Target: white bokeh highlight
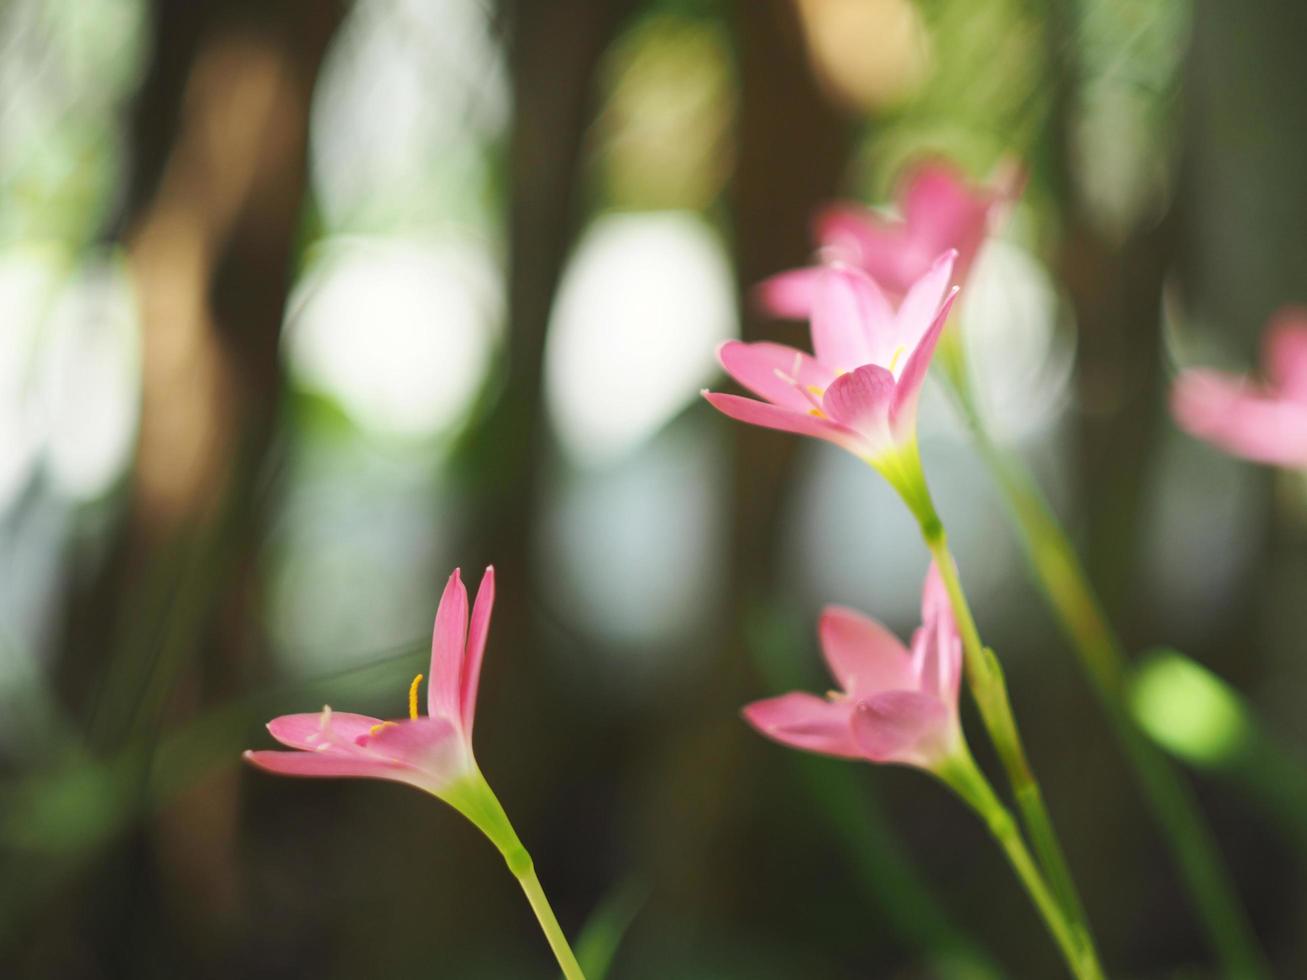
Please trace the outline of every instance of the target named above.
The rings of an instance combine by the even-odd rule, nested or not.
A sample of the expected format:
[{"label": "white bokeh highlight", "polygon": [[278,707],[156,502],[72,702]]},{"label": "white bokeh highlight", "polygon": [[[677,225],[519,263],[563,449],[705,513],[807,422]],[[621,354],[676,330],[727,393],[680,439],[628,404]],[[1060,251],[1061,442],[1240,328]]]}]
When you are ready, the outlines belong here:
[{"label": "white bokeh highlight", "polygon": [[91,500],[103,495],[119,480],[132,456],[139,419],[141,372],[140,331],[136,306],[125,266],[119,258],[89,261],[67,282],[51,311],[43,390],[47,466],[54,484],[64,496],[74,500]]},{"label": "white bokeh highlight", "polygon": [[641,444],[679,413],[718,372],[714,353],[718,343],[738,335],[734,283],[728,259],[718,237],[701,217],[685,212],[609,214],[594,220],[568,264],[552,313],[545,367],[547,405],[562,447],[576,462],[595,465],[610,462]]},{"label": "white bokeh highlight", "polygon": [[975,384],[990,426],[1000,438],[1022,441],[1050,430],[1066,406],[1075,351],[1070,331],[1058,331],[1061,301],[1045,266],[1018,244],[996,237],[984,244],[960,297],[960,322]]},{"label": "white bokeh highlight", "polygon": [[484,378],[500,333],[502,314],[501,277],[486,247],[471,238],[453,238],[446,240],[334,239],[319,247],[292,298],[285,337],[287,359],[296,384],[335,400],[356,423],[368,431],[420,439],[446,433],[464,418]]}]

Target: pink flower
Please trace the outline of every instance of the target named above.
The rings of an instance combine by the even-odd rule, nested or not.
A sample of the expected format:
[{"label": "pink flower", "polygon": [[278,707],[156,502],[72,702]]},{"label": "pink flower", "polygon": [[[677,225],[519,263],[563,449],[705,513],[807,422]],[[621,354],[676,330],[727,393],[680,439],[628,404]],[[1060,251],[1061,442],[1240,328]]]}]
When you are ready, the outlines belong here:
[{"label": "pink flower", "polygon": [[926,577],[922,602],[922,626],[915,632],[910,653],[892,633],[875,621],[842,607],[827,607],[820,620],[819,637],[825,659],[840,688],[823,698],[800,691],[749,704],[744,710],[745,719],[763,734],[790,747],[845,758],[908,765],[936,771],[965,748],[957,709],[962,662],[962,647],[946,591],[934,564]]},{"label": "pink flower", "polygon": [[1267,331],[1264,350],[1265,383],[1205,369],[1194,369],[1183,371],[1173,386],[1171,402],[1173,417],[1187,432],[1237,456],[1263,463],[1294,468],[1307,468],[1307,308],[1284,308],[1272,320]]},{"label": "pink flower", "polygon": [[[949,248],[959,253],[953,271],[953,284],[963,286],[986,235],[1019,194],[1024,179],[1018,168],[1010,164],[1002,165],[989,186],[973,186],[951,163],[930,160],[909,171],[899,187],[898,204],[902,219],[891,219],[854,203],[835,204],[819,213],[814,223],[816,239],[826,258],[842,261],[866,271],[892,298],[902,297],[931,267],[937,256]],[[814,268],[784,273],[763,283],[759,290],[763,306],[779,316],[798,318],[806,316],[813,300]]]},{"label": "pink flower", "polygon": [[276,718],[266,726],[276,740],[296,751],[247,751],[243,756],[254,765],[274,773],[297,776],[378,778],[407,783],[441,797],[464,776],[478,775],[471,745],[478,682],[494,597],[494,570],[487,567],[469,621],[467,592],[456,569],[450,577],[440,601],[434,627],[426,716],[419,715],[418,696],[422,675],[416,677],[409,691],[409,719],[390,721],[323,708],[322,713],[289,715]]},{"label": "pink flower", "polygon": [[775,343],[726,342],[718,351],[724,370],[763,400],[706,391],[705,398],[723,413],[741,421],[828,440],[877,465],[911,445],[915,453],[916,408],[919,392],[957,290],[948,288],[955,252],[939,255],[930,270],[912,285],[896,313],[871,277],[839,262],[815,270],[811,327],[815,356]]}]

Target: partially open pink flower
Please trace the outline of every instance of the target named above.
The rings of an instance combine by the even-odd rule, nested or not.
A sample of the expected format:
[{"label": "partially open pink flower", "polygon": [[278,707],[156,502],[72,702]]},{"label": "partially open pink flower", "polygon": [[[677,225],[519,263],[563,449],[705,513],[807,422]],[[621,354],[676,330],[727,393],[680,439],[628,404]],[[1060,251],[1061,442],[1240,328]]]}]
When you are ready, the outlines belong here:
[{"label": "partially open pink flower", "polygon": [[[868,273],[893,300],[902,297],[929,270],[939,254],[951,248],[959,254],[953,269],[953,284],[963,286],[984,239],[1019,194],[1023,179],[1019,169],[1009,163],[1001,166],[988,186],[975,186],[951,164],[938,160],[924,162],[907,172],[896,197],[902,218],[890,218],[855,203],[839,203],[820,212],[814,222],[816,239],[826,259],[846,262]],[[812,305],[816,269],[800,269],[775,276],[758,287],[763,306],[781,317],[804,318]]]},{"label": "partially open pink flower", "polygon": [[915,633],[910,651],[880,623],[841,607],[827,607],[819,623],[819,638],[827,664],[840,689],[822,697],[798,691],[750,704],[744,710],[745,719],[766,736],[792,747],[839,757],[935,769],[962,749],[962,734],[958,714],[958,697],[962,664],[962,648],[947,594],[937,570],[932,564],[923,589],[922,625]]},{"label": "partially open pink flower", "polygon": [[873,280],[859,270],[836,262],[815,270],[811,322],[814,356],[780,344],[727,342],[719,350],[719,359],[730,376],[764,400],[705,391],[707,400],[726,415],[748,423],[826,439],[874,463],[915,442],[916,410],[919,392],[956,293],[949,285],[955,252],[939,255],[930,270],[913,284],[896,312]]},{"label": "partially open pink flower", "polygon": [[1171,402],[1173,415],[1182,428],[1229,453],[1258,462],[1293,468],[1307,468],[1307,308],[1284,308],[1272,320],[1267,330],[1264,352],[1265,382],[1205,369],[1194,369],[1183,371],[1173,386]]},{"label": "partially open pink flower", "polygon": [[469,628],[468,596],[457,569],[449,579],[439,605],[434,628],[426,717],[419,713],[418,692],[423,675],[417,675],[409,691],[409,718],[398,720],[385,720],[323,708],[321,713],[288,715],[275,718],[267,726],[274,738],[295,751],[246,751],[245,758],[256,766],[278,774],[299,776],[379,778],[406,783],[439,795],[476,769],[471,742],[478,682],[494,597],[494,570],[487,568],[477,595]]}]

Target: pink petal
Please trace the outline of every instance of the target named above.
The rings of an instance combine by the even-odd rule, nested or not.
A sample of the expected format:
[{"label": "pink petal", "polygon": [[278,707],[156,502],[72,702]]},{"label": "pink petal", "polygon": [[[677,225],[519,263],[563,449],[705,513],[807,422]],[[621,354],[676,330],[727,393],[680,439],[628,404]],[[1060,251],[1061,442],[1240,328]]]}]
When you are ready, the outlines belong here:
[{"label": "pink petal", "polygon": [[353,745],[359,736],[368,734],[371,728],[382,723],[379,719],[357,714],[330,711],[324,708],[324,712],[287,715],[275,718],[267,724],[268,730],[276,740],[290,747],[303,750],[317,750],[323,745]]},{"label": "pink petal", "polygon": [[495,579],[493,566],[488,566],[485,571],[477,593],[471,616],[467,646],[467,651],[462,678],[461,715],[464,732],[469,741],[472,734],[481,667],[487,639],[495,593]]},{"label": "pink petal", "polygon": [[969,182],[955,166],[941,159],[936,158],[920,162],[907,173],[900,195],[906,221],[934,228],[950,226],[958,223],[958,216],[988,209],[988,195],[973,194]]},{"label": "pink petal", "polygon": [[1287,307],[1276,313],[1269,326],[1266,336],[1265,361],[1269,378],[1281,393],[1296,401],[1307,403],[1307,308]]},{"label": "pink petal", "polygon": [[833,421],[857,432],[866,441],[869,452],[874,453],[893,443],[889,425],[889,417],[895,394],[895,383],[889,371],[877,365],[867,364],[837,378],[827,390],[822,406]]},{"label": "pink petal", "polygon": [[802,268],[781,273],[764,281],[756,287],[757,302],[766,311],[776,316],[792,319],[808,319],[811,313],[817,282],[821,272],[820,268]]},{"label": "pink petal", "polygon": [[949,164],[936,160],[920,165],[910,176],[902,197],[904,215],[915,245],[924,250],[937,252],[946,248],[955,248],[962,256],[958,271],[960,276],[968,270],[988,231],[991,211],[999,196],[987,188],[974,187],[959,171]]},{"label": "pink petal", "polygon": [[824,439],[855,452],[859,451],[860,441],[857,434],[846,428],[816,417],[745,397],[704,391],[704,396],[708,402],[724,414],[739,421],[777,430]]},{"label": "pink petal", "polygon": [[847,758],[859,758],[861,754],[850,732],[850,716],[853,702],[844,700],[830,701],[804,692],[792,692],[779,697],[753,702],[743,709],[744,718],[761,733],[779,742],[799,749]]},{"label": "pink petal", "polygon": [[943,703],[934,697],[912,691],[892,691],[879,694],[858,703],[854,712],[851,726],[855,741],[864,756],[875,762],[887,762],[928,767],[941,758],[952,748],[956,732],[951,714]]},{"label": "pink petal", "polygon": [[468,606],[466,590],[462,582],[459,569],[455,569],[448,580],[440,601],[434,624],[431,662],[428,677],[428,714],[433,717],[460,719],[461,681],[464,663],[468,620]]},{"label": "pink petal", "polygon": [[822,270],[812,308],[811,330],[814,353],[819,362],[835,371],[848,371],[860,365],[879,361],[877,346],[873,338],[884,338],[892,331],[894,320],[892,308],[874,282],[858,270],[842,265],[828,265]]},{"label": "pink petal", "polygon": [[1290,399],[1273,397],[1249,388],[1245,382],[1212,371],[1190,370],[1182,373],[1173,386],[1171,405],[1176,422],[1188,432],[1232,454],[1258,462],[1291,467],[1307,466],[1307,405]]},{"label": "pink petal", "polygon": [[901,222],[889,221],[860,205],[839,204],[820,212],[815,223],[816,237],[821,246],[838,254],[848,255],[853,263],[865,271],[882,287],[897,295],[902,295],[916,278],[928,267],[929,259],[921,259],[907,239],[907,230]]},{"label": "pink petal", "polygon": [[891,419],[896,439],[901,439],[907,436],[915,426],[917,400],[940,336],[946,325],[951,308],[958,292],[954,286],[941,305],[931,325],[909,357],[897,381],[891,413]]},{"label": "pink petal", "polygon": [[810,356],[792,347],[768,342],[748,343],[729,341],[719,346],[718,357],[723,367],[738,383],[771,403],[806,414],[813,406],[813,398],[818,399],[835,377],[834,372],[818,363]]},{"label": "pink petal", "polygon": [[244,759],[262,769],[280,775],[333,778],[351,777],[373,778],[412,783],[414,775],[410,769],[388,761],[359,754],[346,754],[328,751],[321,752],[305,751],[280,751],[261,750],[244,752]]},{"label": "pink petal", "polygon": [[895,319],[895,343],[903,345],[908,352],[914,350],[932,324],[950,284],[954,266],[958,254],[956,250],[949,249],[938,256],[927,273],[912,284],[900,306]]},{"label": "pink petal", "polygon": [[930,623],[945,619],[953,626],[953,610],[950,596],[936,562],[932,561],[928,569],[923,588],[921,611],[922,623]]},{"label": "pink petal", "polygon": [[916,687],[925,693],[937,696],[955,711],[962,669],[962,642],[957,629],[950,598],[936,563],[932,562],[927,573],[922,596],[922,626],[914,635],[912,649],[913,670],[917,681]]},{"label": "pink petal", "polygon": [[397,765],[406,766],[421,774],[422,784],[437,793],[451,780],[467,770],[471,759],[471,752],[465,736],[459,732],[454,723],[444,717],[425,717],[397,722],[381,727],[367,741],[364,747],[367,751]]},{"label": "pink petal", "polygon": [[824,609],[819,622],[819,637],[823,653],[832,674],[844,692],[853,698],[865,697],[887,690],[908,689],[916,686],[908,652],[896,636],[879,623],[853,610],[838,606],[829,606]]}]

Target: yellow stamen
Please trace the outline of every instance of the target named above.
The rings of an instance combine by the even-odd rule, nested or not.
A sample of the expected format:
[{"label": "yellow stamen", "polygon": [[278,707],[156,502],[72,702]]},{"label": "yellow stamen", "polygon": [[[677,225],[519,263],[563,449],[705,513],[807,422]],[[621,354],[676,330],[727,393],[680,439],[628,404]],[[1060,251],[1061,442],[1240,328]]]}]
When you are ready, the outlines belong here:
[{"label": "yellow stamen", "polygon": [[901,344],[893,353],[888,368],[889,371],[893,372],[900,356],[904,355],[905,349]]},{"label": "yellow stamen", "polygon": [[396,723],[392,721],[384,721],[376,725],[370,727],[369,732],[370,735],[375,736],[381,731],[389,727],[397,727]]},{"label": "yellow stamen", "polygon": [[817,408],[813,408],[808,411],[809,415],[815,418],[825,418],[825,413]]},{"label": "yellow stamen", "polygon": [[824,389],[816,385],[810,385],[806,387],[808,391],[815,396],[820,397],[824,394]]},{"label": "yellow stamen", "polygon": [[409,690],[409,718],[415,720],[419,717],[418,704],[418,695],[420,685],[424,676],[420,673],[414,679]]}]

